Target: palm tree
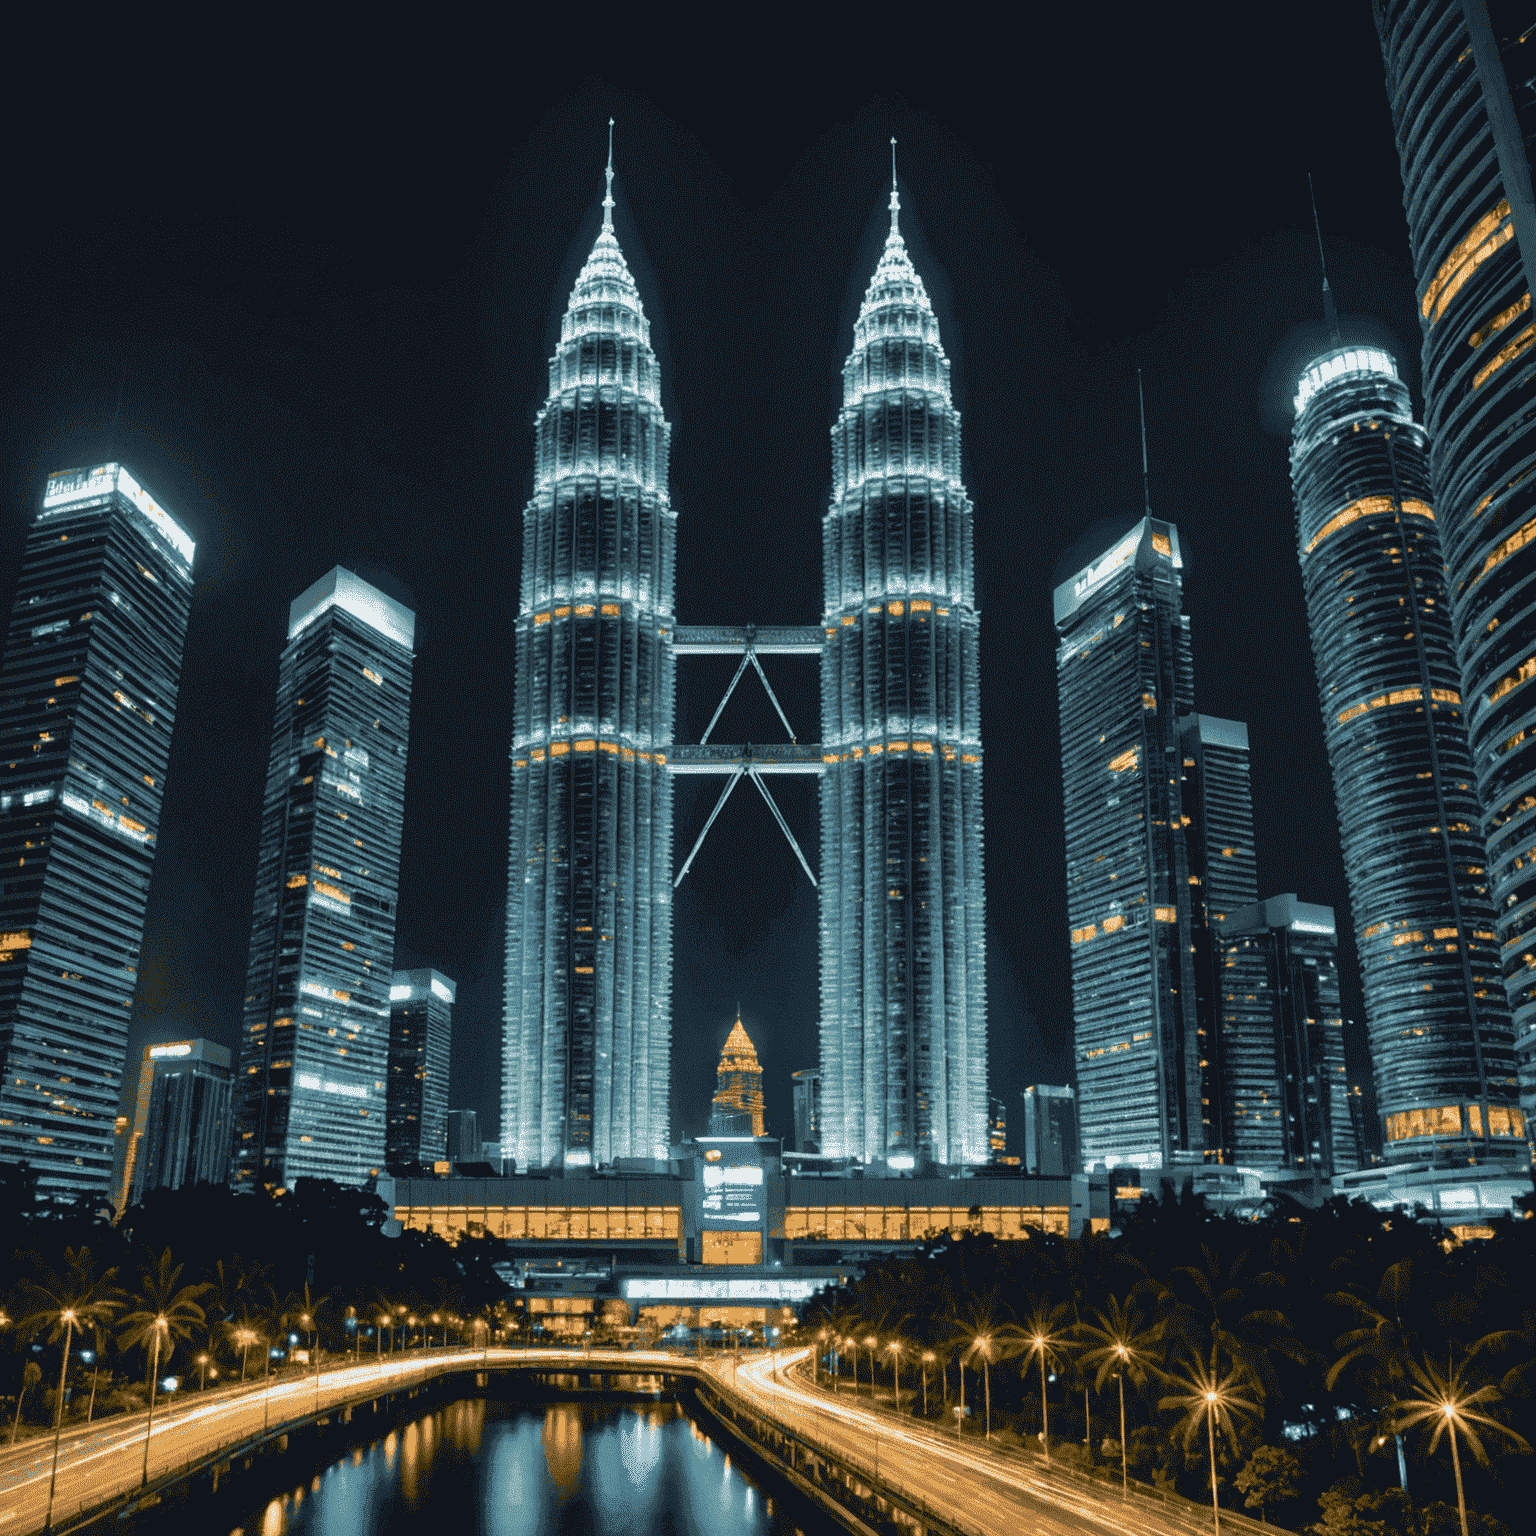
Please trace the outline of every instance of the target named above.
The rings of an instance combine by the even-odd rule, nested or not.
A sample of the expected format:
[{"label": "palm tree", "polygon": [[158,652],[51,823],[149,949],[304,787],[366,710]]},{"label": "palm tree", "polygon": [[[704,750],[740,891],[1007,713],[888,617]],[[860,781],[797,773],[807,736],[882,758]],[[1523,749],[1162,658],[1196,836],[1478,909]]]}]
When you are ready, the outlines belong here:
[{"label": "palm tree", "polygon": [[1411,1282],[1411,1261],[1404,1260],[1391,1265],[1384,1273],[1372,1302],[1347,1291],[1334,1293],[1325,1298],[1331,1303],[1347,1308],[1355,1314],[1356,1326],[1335,1338],[1334,1349],[1341,1352],[1327,1374],[1325,1383],[1330,1391],[1347,1371],[1361,1379],[1368,1403],[1377,1409],[1378,1424],[1393,1434],[1398,1455],[1400,1486],[1407,1490],[1407,1467],[1402,1431],[1388,1426],[1392,1408],[1407,1384],[1407,1362],[1412,1352],[1413,1337],[1403,1318]]},{"label": "palm tree", "polygon": [[1434,1424],[1429,1450],[1432,1455],[1443,1433],[1449,1432],[1462,1536],[1469,1536],[1458,1446],[1458,1432],[1465,1437],[1478,1463],[1487,1465],[1489,1460],[1475,1427],[1501,1432],[1528,1453],[1532,1447],[1518,1434],[1476,1408],[1497,1400],[1501,1394],[1492,1384],[1469,1390],[1465,1375],[1467,1360],[1440,1373],[1434,1365],[1409,1358],[1406,1363],[1407,1376],[1418,1389],[1418,1395],[1399,1399],[1390,1416],[1401,1432],[1426,1423]]},{"label": "palm tree", "polygon": [[[1260,1398],[1279,1395],[1279,1383],[1272,1357],[1278,1353],[1304,1364],[1312,1355],[1293,1335],[1291,1322],[1280,1309],[1252,1307],[1243,1273],[1249,1256],[1247,1249],[1226,1265],[1210,1245],[1202,1244],[1202,1265],[1177,1266],[1171,1273],[1185,1279],[1186,1298],[1179,1301],[1168,1321],[1171,1329],[1184,1335],[1191,1353],[1204,1357],[1207,1344],[1213,1352],[1211,1370],[1218,1369],[1222,1353],[1243,1372]],[[1278,1275],[1255,1276],[1258,1284],[1278,1283]]]},{"label": "palm tree", "polygon": [[1208,1431],[1214,1530],[1220,1536],[1216,1448],[1216,1437],[1218,1429],[1235,1445],[1237,1439],[1234,1414],[1257,1416],[1260,1410],[1257,1405],[1237,1395],[1237,1390],[1246,1384],[1244,1374],[1238,1369],[1223,1378],[1216,1369],[1215,1347],[1209,1370],[1196,1359],[1189,1371],[1172,1373],[1171,1381],[1188,1389],[1183,1393],[1170,1395],[1160,1399],[1160,1409],[1181,1408],[1185,1412],[1178,1428],[1182,1433],[1182,1443],[1186,1450],[1203,1422]]},{"label": "palm tree", "polygon": [[1052,1307],[1043,1302],[1037,1302],[1021,1335],[1022,1352],[1031,1357],[1038,1356],[1041,1382],[1042,1424],[1042,1444],[1045,1461],[1050,1464],[1047,1394],[1047,1361],[1053,1364],[1058,1361],[1065,1331],[1072,1326],[1073,1310],[1070,1303],[1059,1303]]},{"label": "palm tree", "polygon": [[242,1359],[241,1382],[245,1382],[249,1347],[261,1342],[261,1336],[250,1318],[243,1318],[231,1331],[232,1342],[242,1350]]},{"label": "palm tree", "polygon": [[41,1381],[42,1375],[40,1366],[35,1361],[27,1361],[23,1367],[22,1384],[17,1396],[15,1415],[13,1419],[13,1427],[9,1443],[14,1446],[19,1426],[19,1418],[23,1402],[27,1393]]},{"label": "palm tree", "polygon": [[118,1342],[127,1347],[144,1347],[150,1353],[148,1417],[141,1485],[146,1487],[157,1378],[162,1347],[168,1361],[178,1340],[189,1340],[194,1326],[203,1325],[206,1316],[198,1300],[212,1288],[205,1282],[184,1286],[179,1283],[184,1266],[175,1264],[168,1248],[153,1265],[141,1270],[141,1287],[134,1299],[140,1305],[122,1319]]},{"label": "palm tree", "polygon": [[1148,1323],[1139,1307],[1134,1304],[1134,1291],[1124,1305],[1112,1295],[1106,1306],[1095,1311],[1093,1321],[1078,1326],[1077,1335],[1088,1347],[1081,1360],[1085,1371],[1096,1370],[1095,1389],[1101,1392],[1111,1374],[1118,1382],[1123,1496],[1128,1497],[1128,1473],[1124,1387],[1128,1374],[1137,1386],[1144,1386],[1151,1370],[1151,1351],[1163,1334],[1162,1322]]},{"label": "palm tree", "polygon": [[19,1325],[23,1336],[30,1337],[46,1330],[50,1344],[63,1337],[60,1379],[56,1399],[55,1434],[45,1528],[50,1530],[61,1434],[65,1384],[74,1331],[110,1323],[122,1297],[114,1283],[115,1268],[98,1277],[95,1262],[88,1248],[66,1249],[63,1275],[45,1270],[39,1279],[25,1282],[21,1288],[27,1310]]}]

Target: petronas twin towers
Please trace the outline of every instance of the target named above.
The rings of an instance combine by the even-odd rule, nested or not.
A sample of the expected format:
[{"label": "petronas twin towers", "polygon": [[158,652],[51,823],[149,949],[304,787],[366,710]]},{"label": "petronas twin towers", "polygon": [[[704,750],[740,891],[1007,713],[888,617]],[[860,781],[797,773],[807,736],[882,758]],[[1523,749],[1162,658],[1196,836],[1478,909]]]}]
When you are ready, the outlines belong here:
[{"label": "petronas twin towers", "polygon": [[[661,411],[658,369],[640,296],[613,231],[611,157],[601,230],[571,294],[536,431],[534,490],[526,508],[516,658],[502,1102],[502,1152],[523,1167],[592,1166],[665,1156],[670,1141],[672,808],[670,773],[689,752],[672,748],[676,651],[688,634],[673,619],[676,515],[668,500],[669,426]],[[821,776],[821,1034],[824,1152],[897,1168],[985,1161],[987,1100],[979,705],[971,505],[960,478],[960,426],[934,312],[901,238],[893,177],[890,234],[860,312],[833,439],[833,501],[824,524],[825,614],[788,649],[821,651],[823,743],[794,757]]]}]

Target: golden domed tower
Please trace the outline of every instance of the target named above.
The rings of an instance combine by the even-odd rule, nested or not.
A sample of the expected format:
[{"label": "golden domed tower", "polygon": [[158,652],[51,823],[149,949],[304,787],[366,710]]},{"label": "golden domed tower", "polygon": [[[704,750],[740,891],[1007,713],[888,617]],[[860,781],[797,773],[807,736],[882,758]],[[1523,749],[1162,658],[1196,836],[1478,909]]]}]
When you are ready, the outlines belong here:
[{"label": "golden domed tower", "polygon": [[762,1070],[754,1047],[744,1029],[738,1008],[738,1016],[725,1044],[719,1064],[717,1090],[712,1102],[709,1133],[713,1136],[748,1135],[765,1136],[764,1101],[762,1089]]}]

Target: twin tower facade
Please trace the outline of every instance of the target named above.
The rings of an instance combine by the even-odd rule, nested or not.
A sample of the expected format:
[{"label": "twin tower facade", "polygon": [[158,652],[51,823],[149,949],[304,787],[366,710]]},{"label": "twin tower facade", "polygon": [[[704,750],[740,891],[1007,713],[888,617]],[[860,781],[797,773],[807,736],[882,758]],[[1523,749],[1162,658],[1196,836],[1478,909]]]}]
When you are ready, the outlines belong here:
[{"label": "twin tower facade", "polygon": [[[611,164],[602,227],[571,294],[536,431],[534,489],[525,513],[515,686],[502,1099],[502,1151],[523,1166],[583,1167],[664,1156],[673,1136],[670,1109],[675,669],[679,636],[674,607],[677,515],[668,498],[669,433],[642,300],[614,233]],[[960,477],[960,425],[934,312],[901,236],[893,181],[890,234],[860,311],[833,440],[833,495],[824,524],[824,612],[811,647],[821,651],[823,742],[804,756],[821,775],[820,970],[824,1151],[899,1167],[985,1161],[986,1065],[980,739],[971,506]]]}]

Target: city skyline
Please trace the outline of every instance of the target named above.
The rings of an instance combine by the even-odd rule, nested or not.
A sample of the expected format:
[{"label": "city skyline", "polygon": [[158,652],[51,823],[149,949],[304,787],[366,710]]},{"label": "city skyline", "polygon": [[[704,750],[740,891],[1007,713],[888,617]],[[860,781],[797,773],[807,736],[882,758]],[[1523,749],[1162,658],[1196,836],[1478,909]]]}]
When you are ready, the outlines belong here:
[{"label": "city skyline", "polygon": [[[539,292],[516,309],[497,299],[492,325],[497,355],[485,404],[462,413],[470,427],[450,433],[455,463],[469,450],[470,478],[424,475],[379,441],[370,420],[392,421],[407,401],[419,398],[420,383],[389,383],[363,412],[350,417],[348,400],[362,401],[355,348],[338,345],[334,359],[343,421],[339,478],[324,482],[340,492],[322,507],[311,495],[309,473],[321,440],[291,386],[272,394],[269,374],[251,373],[241,344],[218,362],[219,371],[238,377],[243,366],[259,397],[257,417],[274,436],[299,442],[298,476],[269,476],[250,455],[247,428],[238,426],[230,443],[205,421],[193,437],[184,429],[199,422],[194,403],[177,396],[154,348],[130,364],[118,432],[131,435],[120,455],[132,461],[159,457],[185,488],[209,528],[209,588],[200,613],[202,702],[190,720],[188,806],[220,805],[224,819],[220,856],[210,863],[183,830],[172,846],[168,892],[155,898],[161,915],[151,930],[151,962],[135,1020],[136,1040],[152,1033],[199,1033],[229,1040],[231,1010],[241,994],[218,935],[230,926],[223,908],[246,908],[242,924],[249,923],[249,892],[224,895],[225,864],[233,868],[254,841],[252,789],[221,776],[216,802],[207,786],[224,754],[215,745],[211,712],[217,699],[219,737],[246,730],[243,694],[271,700],[273,642],[252,640],[230,674],[228,645],[219,637],[251,634],[275,582],[296,591],[315,569],[340,561],[387,585],[404,575],[432,598],[417,597],[438,652],[424,644],[422,666],[433,668],[434,682],[417,690],[437,713],[421,739],[428,756],[413,760],[407,796],[406,864],[419,872],[403,881],[400,964],[434,964],[465,978],[460,995],[456,1079],[471,1083],[498,1072],[501,979],[494,938],[504,863],[483,852],[505,835],[496,828],[510,728],[510,681],[503,675],[491,699],[503,745],[491,747],[492,727],[469,723],[473,746],[449,749],[450,724],[464,706],[463,683],[473,656],[490,656],[507,669],[509,652],[499,620],[490,620],[492,590],[516,579],[516,560],[508,545],[529,464],[527,424],[516,419],[520,410],[533,411],[544,392],[551,303],[562,302],[599,218],[602,125],[611,111],[619,118],[616,153],[618,233],[648,299],[655,293],[664,390],[686,391],[687,409],[668,410],[689,439],[674,450],[675,498],[684,516],[697,515],[679,550],[679,613],[685,622],[814,619],[819,609],[817,552],[826,468],[826,438],[836,405],[816,379],[846,357],[858,293],[884,239],[884,144],[893,131],[900,140],[904,230],[933,297],[946,347],[955,359],[957,401],[966,417],[965,477],[977,505],[983,604],[984,739],[1006,736],[1022,745],[998,780],[988,779],[988,868],[1018,871],[991,904],[990,1055],[995,1089],[1012,1104],[1026,1081],[1063,1079],[1066,1058],[1065,947],[1061,942],[1060,816],[1053,802],[1050,720],[1022,732],[1014,722],[986,729],[986,717],[1007,723],[1029,718],[1017,705],[1033,691],[1040,663],[1030,648],[1049,648],[1046,590],[1051,576],[1104,518],[1125,527],[1140,500],[1132,362],[1146,361],[1150,451],[1156,501],[1188,536],[1201,564],[1199,633],[1235,653],[1232,676],[1252,659],[1243,630],[1248,621],[1217,576],[1219,569],[1263,565],[1263,554],[1189,529],[1219,500],[1205,482],[1242,479],[1257,533],[1264,532],[1258,504],[1279,505],[1280,532],[1285,533],[1284,457],[1271,439],[1262,477],[1222,473],[1222,461],[1198,460],[1179,420],[1180,404],[1219,355],[1208,349],[1182,364],[1168,347],[1175,334],[1185,347],[1191,334],[1175,294],[1167,320],[1134,347],[1122,340],[1091,362],[1070,331],[1082,323],[1051,290],[1050,267],[1067,273],[1069,264],[1032,256],[1008,228],[1012,205],[992,187],[962,140],[895,107],[868,112],[854,130],[837,130],[819,147],[798,150],[768,218],[740,211],[723,215],[707,198],[722,196],[718,171],[703,200],[683,190],[710,153],[695,140],[678,151],[658,110],[635,98],[610,99],[595,91],[559,111],[560,132],[571,140],[570,154],[537,137],[513,154],[505,198],[536,214],[548,236],[514,245],[483,290],[502,294],[513,282]],[[707,1070],[725,1032],[719,1021],[743,979],[743,1020],[757,1036],[766,1071],[770,1124],[788,1132],[788,1072],[814,1064],[816,960],[814,896],[769,822],[733,801],[680,893],[673,1029],[694,1031]],[[1406,270],[1394,225],[1382,225],[1370,249],[1355,235],[1330,233],[1358,214],[1322,176],[1318,191],[1328,241],[1345,246],[1334,265],[1334,282],[1348,317],[1391,270]],[[1297,176],[1297,197],[1275,242],[1240,283],[1208,258],[1180,270],[1207,273],[1184,284],[1214,283],[1229,295],[1280,273],[1294,254],[1296,295],[1290,318],[1310,325],[1314,281],[1305,226],[1304,179]],[[772,492],[757,488],[758,452],[712,401],[728,378],[743,404],[778,398],[781,379],[797,393],[785,404],[796,424],[774,434],[794,451],[776,467]],[[752,374],[731,374],[710,336],[732,312],[750,326],[756,314],[780,315],[791,291],[815,305],[790,343],[768,339]],[[1091,505],[1056,494],[1070,478],[1050,447],[1080,411],[1094,415],[1093,452],[1109,481]],[[37,445],[56,437],[65,416],[94,410],[101,429],[114,412],[121,369],[110,368],[38,429]],[[689,1062],[674,1048],[675,1131],[701,1130],[708,1103],[708,1081],[688,1083]],[[1026,336],[1038,336],[1058,380],[1054,402],[1041,385],[1009,375],[1003,356]],[[1283,824],[1288,805],[1314,792],[1321,744],[1301,742],[1295,765],[1263,771],[1296,775],[1296,787],[1269,798],[1273,823]],[[797,662],[772,673],[792,722],[803,738],[814,735],[815,689],[793,680]],[[696,740],[719,691],[704,676],[681,693],[677,737]],[[1203,660],[1201,706],[1220,716],[1250,718],[1233,685]],[[1029,422],[1030,478],[1022,494],[1011,482],[1008,418],[1022,411]],[[803,846],[814,846],[814,796],[793,785],[780,798]],[[1343,910],[1341,896],[1302,875],[1275,869],[1265,889],[1293,889]],[[275,552],[297,541],[324,541],[330,546],[301,573],[283,574]],[[710,231],[732,253],[728,261],[701,264],[684,253],[694,235]],[[833,210],[824,265],[801,234],[805,217],[821,218],[823,209]],[[1227,412],[1249,437],[1259,409],[1257,382]],[[272,323],[302,346],[303,305],[298,333],[260,297],[256,344]],[[680,789],[677,843],[700,825],[708,805],[690,804]],[[771,232],[764,256],[742,269],[741,245],[746,230]],[[746,722],[726,739],[776,739],[781,728],[759,725],[745,699]],[[729,899],[750,867],[755,885],[750,925]],[[735,443],[743,446],[756,479],[734,484],[728,475]],[[1275,336],[1251,344],[1247,378],[1258,382]],[[216,473],[202,485],[178,457],[189,448]],[[1015,313],[994,345],[983,317],[1007,313],[1008,293]],[[14,479],[16,508],[23,511],[25,464],[38,449],[28,444]],[[1009,569],[1021,531],[1034,568]],[[705,265],[741,269],[725,282],[700,280]],[[482,320],[457,326],[460,346],[485,333]],[[489,411],[496,420],[494,448],[474,423]],[[1030,217],[1029,226],[1048,247],[1052,219]],[[1301,617],[1293,592],[1288,613],[1293,654]],[[1069,506],[1072,515],[1048,525],[1039,508]],[[495,582],[467,564],[466,550],[487,546],[473,564],[495,573]],[[271,539],[255,520],[257,507],[276,518]],[[150,428],[183,444],[168,450],[144,435]],[[323,293],[338,292],[336,275],[324,272],[317,278]],[[1402,310],[1411,315],[1411,285],[1399,277]],[[493,1101],[476,1105],[488,1129],[496,1120]],[[449,314],[467,322],[457,291],[447,301]],[[741,510],[724,519],[720,486]],[[319,320],[328,346],[341,340],[326,320]],[[1382,100],[1370,103],[1377,119],[1391,125]],[[85,462],[90,453],[69,453],[52,462]],[[1075,292],[1073,304],[1085,312],[1092,306]],[[518,331],[531,339],[513,345],[506,337]],[[371,324],[360,314],[359,331],[366,338]],[[454,808],[445,821],[435,813],[443,805]],[[177,933],[212,936],[189,943]],[[439,365],[424,357],[429,380]],[[358,291],[373,291],[366,274]],[[61,400],[57,381],[48,399]]]}]

